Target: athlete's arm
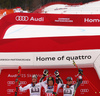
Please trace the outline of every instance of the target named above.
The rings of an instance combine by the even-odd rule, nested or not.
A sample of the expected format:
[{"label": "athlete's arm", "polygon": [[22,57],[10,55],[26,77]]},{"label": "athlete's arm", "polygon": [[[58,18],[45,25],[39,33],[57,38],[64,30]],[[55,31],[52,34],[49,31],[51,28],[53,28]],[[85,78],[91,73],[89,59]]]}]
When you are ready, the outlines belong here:
[{"label": "athlete's arm", "polygon": [[32,84],[29,84],[24,87],[20,86],[19,89],[20,91],[24,91],[29,89],[31,85]]},{"label": "athlete's arm", "polygon": [[59,84],[59,83],[63,84],[63,80],[61,78],[59,74],[59,71],[57,69],[54,73],[56,77],[56,83]]},{"label": "athlete's arm", "polygon": [[78,72],[80,74],[78,78],[77,77],[77,82],[74,86],[74,89],[76,86],[76,90],[78,86],[82,83],[82,79],[83,71],[82,69],[79,69]]},{"label": "athlete's arm", "polygon": [[58,85],[57,92],[61,86],[62,88],[63,86],[63,81],[60,76],[59,73],[59,71],[57,69],[54,73],[56,77],[56,82]]},{"label": "athlete's arm", "polygon": [[43,72],[43,74],[39,81],[40,82],[42,82],[46,75],[47,77],[48,73],[48,70],[46,68]]},{"label": "athlete's arm", "polygon": [[[78,83],[74,84],[74,88],[77,87],[77,89],[82,82],[82,76],[80,76],[77,78],[77,82]],[[79,78],[79,79],[78,80],[78,78]]]},{"label": "athlete's arm", "polygon": [[47,84],[47,80],[43,81],[45,82],[40,82],[40,85],[44,88],[45,88]]},{"label": "athlete's arm", "polygon": [[46,76],[42,76],[39,81],[40,82],[42,82],[45,77]]}]

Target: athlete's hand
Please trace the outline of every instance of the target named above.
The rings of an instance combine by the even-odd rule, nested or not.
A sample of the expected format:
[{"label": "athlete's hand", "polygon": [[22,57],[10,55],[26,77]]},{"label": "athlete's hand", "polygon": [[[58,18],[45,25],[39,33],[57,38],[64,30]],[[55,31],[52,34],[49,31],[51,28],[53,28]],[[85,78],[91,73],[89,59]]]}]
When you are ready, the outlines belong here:
[{"label": "athlete's hand", "polygon": [[81,69],[79,69],[78,72],[80,75],[83,75],[83,70]]},{"label": "athlete's hand", "polygon": [[16,78],[15,80],[16,84],[18,82],[18,78]]},{"label": "athlete's hand", "polygon": [[43,76],[47,76],[49,72],[46,68],[43,72]]},{"label": "athlete's hand", "polygon": [[56,96],[57,96],[57,93],[55,92],[52,93]]},{"label": "athlete's hand", "polygon": [[59,77],[59,71],[57,69],[54,73],[56,77]]}]

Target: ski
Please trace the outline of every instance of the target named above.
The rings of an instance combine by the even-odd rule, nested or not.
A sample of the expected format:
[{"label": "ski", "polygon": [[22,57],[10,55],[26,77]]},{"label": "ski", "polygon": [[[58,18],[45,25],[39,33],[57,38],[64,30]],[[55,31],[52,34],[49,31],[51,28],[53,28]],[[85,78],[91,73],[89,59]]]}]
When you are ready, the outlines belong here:
[{"label": "ski", "polygon": [[[75,96],[77,87],[78,85],[78,78],[77,81],[75,88],[73,95],[74,96]],[[77,67],[77,65],[73,59],[73,65],[77,68],[78,68],[79,71],[78,65]],[[82,74],[84,75],[83,72]]]},{"label": "ski", "polygon": [[15,82],[15,87],[16,85],[15,92],[15,96],[17,96],[18,90],[18,86],[20,83],[20,79],[19,79],[21,76],[21,66],[19,66],[18,71],[18,72]]},{"label": "ski", "polygon": [[76,90],[78,86],[78,79],[75,87],[75,89],[73,95],[74,96],[75,96]]}]

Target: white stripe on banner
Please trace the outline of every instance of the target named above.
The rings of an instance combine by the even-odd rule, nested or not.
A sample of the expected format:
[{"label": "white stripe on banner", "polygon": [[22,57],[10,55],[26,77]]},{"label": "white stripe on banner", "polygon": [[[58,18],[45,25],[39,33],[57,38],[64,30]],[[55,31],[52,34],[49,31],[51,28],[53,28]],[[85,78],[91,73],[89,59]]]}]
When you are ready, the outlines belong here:
[{"label": "white stripe on banner", "polygon": [[77,27],[61,26],[51,26],[35,25],[15,25],[11,27],[6,31],[6,32],[3,39],[14,38],[30,38],[34,37],[32,38],[39,37],[52,37],[67,36],[87,36],[100,35],[100,27]]}]

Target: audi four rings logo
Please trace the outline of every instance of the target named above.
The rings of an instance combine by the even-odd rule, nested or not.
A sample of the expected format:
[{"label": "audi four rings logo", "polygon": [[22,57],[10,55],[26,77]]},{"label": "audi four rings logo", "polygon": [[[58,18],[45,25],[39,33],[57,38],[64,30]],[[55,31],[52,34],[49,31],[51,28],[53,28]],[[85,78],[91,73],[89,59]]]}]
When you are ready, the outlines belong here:
[{"label": "audi four rings logo", "polygon": [[8,81],[7,84],[15,84],[15,81]]},{"label": "audi four rings logo", "polygon": [[[15,81],[8,81],[7,84],[9,84],[14,85],[15,83]],[[20,83],[25,85],[26,84],[28,83],[25,81],[21,81]]]},{"label": "audi four rings logo", "polygon": [[29,19],[29,17],[27,16],[17,16],[15,17],[16,21],[28,21]]},{"label": "audi four rings logo", "polygon": [[9,92],[13,93],[14,91],[14,89],[7,89],[7,92]]},{"label": "audi four rings logo", "polygon": [[82,80],[82,84],[88,84],[90,82],[87,80],[83,81]]},{"label": "audi four rings logo", "polygon": [[80,92],[89,92],[89,89],[81,89]]}]

